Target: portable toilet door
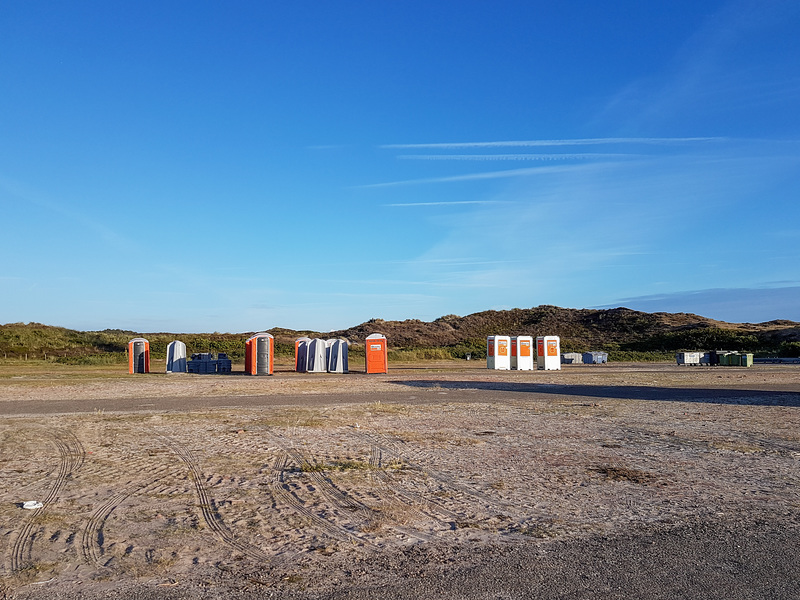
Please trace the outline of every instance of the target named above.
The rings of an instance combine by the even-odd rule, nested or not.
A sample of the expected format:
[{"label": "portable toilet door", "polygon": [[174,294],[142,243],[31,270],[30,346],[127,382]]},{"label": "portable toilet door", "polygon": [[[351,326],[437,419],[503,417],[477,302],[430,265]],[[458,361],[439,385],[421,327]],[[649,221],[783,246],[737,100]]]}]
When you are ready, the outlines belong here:
[{"label": "portable toilet door", "polygon": [[326,342],[318,338],[314,338],[308,344],[308,353],[307,372],[327,372],[326,349]]},{"label": "portable toilet door", "polygon": [[149,341],[143,338],[135,338],[130,340],[128,345],[129,371],[130,374],[139,373],[150,373],[150,354]]},{"label": "portable toilet door", "polygon": [[328,372],[333,373],[349,373],[348,356],[348,341],[340,339],[331,339],[326,341]]},{"label": "portable toilet door", "polygon": [[382,373],[388,373],[388,350],[386,337],[381,334],[371,334],[365,338],[365,369],[367,374]]},{"label": "portable toilet door", "polygon": [[170,342],[167,347],[166,370],[167,373],[187,373],[186,348],[185,342],[175,340],[177,341]]},{"label": "portable toilet door", "polygon": [[545,370],[561,370],[560,351],[560,338],[557,336],[538,336],[536,340],[537,350],[537,368]]},{"label": "portable toilet door", "polygon": [[487,337],[487,368],[495,370],[511,370],[511,340],[510,336],[504,336],[496,335]]},{"label": "portable toilet door", "polygon": [[517,370],[517,336],[511,336],[511,370]]},{"label": "portable toilet door", "polygon": [[274,338],[270,333],[261,332],[250,337],[245,343],[245,372],[251,375],[272,375],[274,371]]},{"label": "portable toilet door", "polygon": [[307,337],[301,337],[295,341],[295,372],[306,372],[308,369],[308,344],[311,340]]},{"label": "portable toilet door", "polygon": [[[512,368],[519,370],[534,370],[534,360],[533,353],[534,345],[532,336],[516,336],[516,338],[512,338]],[[516,349],[516,357],[513,355]]]}]

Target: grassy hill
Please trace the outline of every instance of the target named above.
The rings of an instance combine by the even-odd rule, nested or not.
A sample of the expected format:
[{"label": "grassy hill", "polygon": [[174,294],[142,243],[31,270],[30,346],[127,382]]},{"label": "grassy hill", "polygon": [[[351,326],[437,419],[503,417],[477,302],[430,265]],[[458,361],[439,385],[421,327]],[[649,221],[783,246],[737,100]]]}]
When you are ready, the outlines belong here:
[{"label": "grassy hill", "polygon": [[[675,351],[721,349],[744,350],[763,355],[800,356],[800,323],[789,321],[772,321],[758,324],[722,322],[687,313],[648,313],[622,308],[604,310],[568,309],[545,305],[531,308],[480,312],[465,316],[447,315],[430,322],[417,320],[393,321],[375,319],[344,330],[325,333],[275,328],[265,330],[275,336],[277,354],[292,354],[297,337],[342,337],[352,341],[351,353],[363,352],[364,337],[375,332],[387,335],[394,359],[462,358],[469,352],[476,359],[485,357],[485,337],[494,334],[521,335],[559,335],[563,351],[607,350],[612,360],[667,360]],[[159,358],[165,356],[167,344],[177,338],[186,343],[188,352],[225,352],[236,360],[243,358],[244,342],[253,332],[233,334],[148,333],[118,330],[84,332],[35,323],[0,325],[0,357],[13,358],[44,359],[70,363],[111,363],[124,361],[127,342],[134,337],[146,337],[150,342],[153,356]]]}]

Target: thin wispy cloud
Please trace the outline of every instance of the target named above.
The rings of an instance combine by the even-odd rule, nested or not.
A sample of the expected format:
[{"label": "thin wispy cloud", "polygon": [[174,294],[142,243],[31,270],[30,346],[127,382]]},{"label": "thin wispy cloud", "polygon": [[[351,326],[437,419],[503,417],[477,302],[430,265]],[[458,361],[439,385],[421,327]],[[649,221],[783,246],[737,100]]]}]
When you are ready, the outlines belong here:
[{"label": "thin wispy cloud", "polygon": [[632,309],[645,311],[690,312],[712,318],[732,322],[764,322],[776,319],[800,320],[800,286],[774,287],[754,286],[748,288],[740,287],[701,289],[633,297],[624,297],[611,304],[600,305],[595,308],[609,308],[622,305]]},{"label": "thin wispy cloud", "polygon": [[523,260],[485,260],[469,259],[447,258],[431,258],[429,259],[419,259],[399,261],[387,261],[391,264],[408,265],[420,265],[420,264],[452,266],[468,266],[491,265],[501,265],[526,262]]},{"label": "thin wispy cloud", "polygon": [[444,206],[467,205],[498,204],[500,201],[441,201],[439,202],[429,202],[407,203],[398,203],[386,204],[387,207],[411,207],[434,206]]},{"label": "thin wispy cloud", "polygon": [[474,148],[521,147],[575,146],[582,145],[625,144],[674,144],[723,141],[725,137],[609,137],[601,138],[563,139],[539,140],[505,141],[438,143],[399,144],[390,144],[379,146],[385,149],[428,149],[439,148],[443,149]]},{"label": "thin wispy cloud", "polygon": [[[451,176],[404,180],[355,186],[358,189],[368,189],[389,187],[407,185],[454,182],[478,180],[483,180],[516,177],[537,174],[547,174],[565,172],[577,169],[583,168],[583,166],[570,165],[571,166],[547,167],[535,167],[467,174]],[[595,165],[599,163],[592,163]]]},{"label": "thin wispy cloud", "polygon": [[621,158],[640,157],[642,154],[626,153],[561,153],[559,154],[450,154],[400,155],[396,158],[407,160],[419,160],[442,161],[450,160],[457,161],[546,161],[569,160],[588,160],[602,158]]},{"label": "thin wispy cloud", "polygon": [[58,216],[69,222],[76,223],[88,231],[92,232],[106,242],[113,245],[119,250],[128,251],[133,243],[130,239],[103,223],[77,210],[64,202],[50,198],[45,194],[24,183],[9,179],[0,174],[0,192],[6,193],[11,197],[38,207],[39,209]]},{"label": "thin wispy cloud", "polygon": [[[445,281],[441,279],[422,280],[400,279],[372,279],[352,280],[332,279],[330,280],[320,280],[320,283],[325,283],[356,286],[372,286],[395,287],[402,288],[410,286],[426,286],[432,288],[480,288],[491,287],[492,284],[461,281]],[[328,291],[325,295],[334,295],[334,294],[360,297],[364,294],[358,293],[350,293],[334,292]],[[386,296],[386,294],[372,294],[377,297],[381,297]],[[395,299],[399,296],[392,293],[391,297]]]},{"label": "thin wispy cloud", "polygon": [[309,150],[318,150],[322,151],[331,150],[340,150],[345,149],[351,147],[346,144],[328,144],[326,145],[312,145],[305,147]]}]

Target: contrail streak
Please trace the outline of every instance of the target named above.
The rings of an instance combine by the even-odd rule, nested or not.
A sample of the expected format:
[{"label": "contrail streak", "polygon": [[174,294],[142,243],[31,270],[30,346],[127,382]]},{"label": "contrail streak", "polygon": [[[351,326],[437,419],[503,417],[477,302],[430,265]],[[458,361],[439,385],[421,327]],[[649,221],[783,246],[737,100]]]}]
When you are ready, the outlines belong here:
[{"label": "contrail streak", "polygon": [[618,153],[563,153],[561,154],[498,154],[494,155],[480,154],[474,154],[400,155],[396,158],[407,160],[421,160],[442,161],[446,160],[465,161],[499,161],[532,160],[545,161],[583,159],[639,157],[642,154]]},{"label": "contrail streak", "polygon": [[479,142],[447,143],[399,144],[390,144],[379,146],[386,149],[407,149],[440,148],[445,149],[468,148],[530,147],[590,145],[613,144],[664,144],[704,142],[725,140],[727,138],[717,137],[654,138],[636,138],[626,137],[610,138],[592,138],[548,140],[501,141]]},{"label": "contrail streak", "polygon": [[441,183],[490,179],[503,178],[537,174],[543,174],[567,172],[588,168],[584,165],[566,165],[562,166],[534,167],[461,175],[433,178],[418,179],[360,185],[354,187],[357,189],[366,189],[418,184]]},{"label": "contrail streak", "polygon": [[431,202],[409,203],[397,203],[384,205],[388,207],[401,207],[424,206],[441,206],[464,205],[487,204],[496,204],[498,201],[453,201],[451,202],[445,201],[439,202]]}]

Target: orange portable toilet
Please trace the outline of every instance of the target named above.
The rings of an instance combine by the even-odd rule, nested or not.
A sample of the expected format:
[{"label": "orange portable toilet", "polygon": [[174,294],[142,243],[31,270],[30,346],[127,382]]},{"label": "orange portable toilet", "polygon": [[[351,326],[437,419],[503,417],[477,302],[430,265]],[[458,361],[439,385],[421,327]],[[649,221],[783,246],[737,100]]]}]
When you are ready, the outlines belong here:
[{"label": "orange portable toilet", "polygon": [[388,354],[387,341],[386,337],[381,334],[370,334],[365,341],[365,353],[366,373],[388,373]]},{"label": "orange portable toilet", "polygon": [[129,369],[129,374],[140,373],[150,373],[150,354],[149,341],[143,338],[135,338],[129,341],[128,347]]},{"label": "orange portable toilet", "polygon": [[245,373],[252,375],[272,375],[274,371],[274,338],[270,333],[260,332],[250,337],[245,343]]}]

